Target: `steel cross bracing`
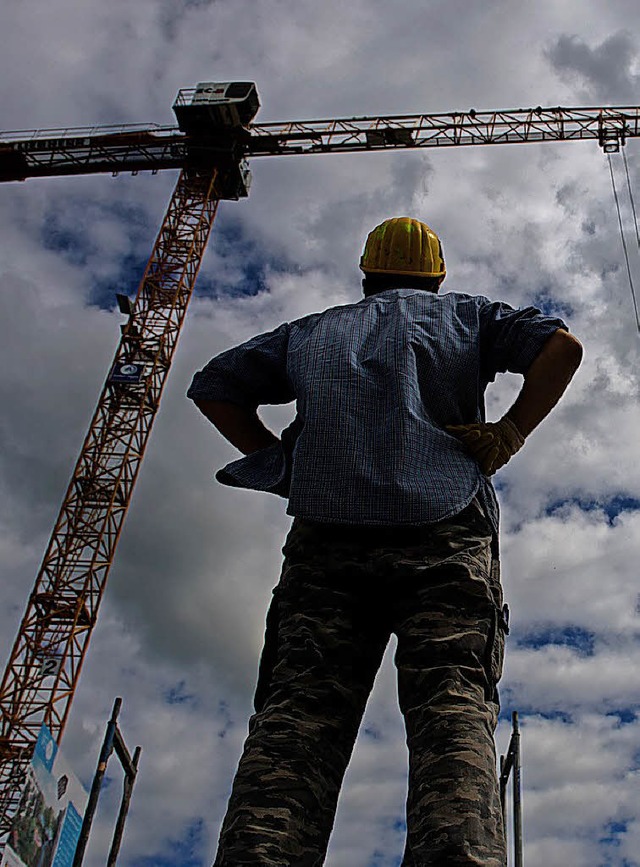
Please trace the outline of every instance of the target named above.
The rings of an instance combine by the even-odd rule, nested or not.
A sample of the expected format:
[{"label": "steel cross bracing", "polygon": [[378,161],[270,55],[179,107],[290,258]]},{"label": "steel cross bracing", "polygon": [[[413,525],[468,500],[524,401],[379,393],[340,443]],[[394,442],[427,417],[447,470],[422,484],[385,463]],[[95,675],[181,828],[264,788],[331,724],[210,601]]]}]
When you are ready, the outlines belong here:
[{"label": "steel cross bracing", "polygon": [[114,359],[58,517],[0,688],[0,835],[7,832],[21,794],[20,783],[43,721],[58,742],[62,735],[123,522],[217,208],[216,169],[205,173],[182,172],[141,282]]},{"label": "steel cross bracing", "polygon": [[21,180],[31,177],[182,168],[192,159],[205,162],[222,153],[233,153],[234,158],[282,155],[379,151],[401,148],[423,148],[552,141],[598,140],[602,146],[624,144],[625,139],[640,136],[640,106],[620,107],[566,108],[539,108],[491,112],[479,111],[290,122],[249,125],[246,129],[214,136],[188,136],[174,126],[139,125],[0,133],[0,181]]}]

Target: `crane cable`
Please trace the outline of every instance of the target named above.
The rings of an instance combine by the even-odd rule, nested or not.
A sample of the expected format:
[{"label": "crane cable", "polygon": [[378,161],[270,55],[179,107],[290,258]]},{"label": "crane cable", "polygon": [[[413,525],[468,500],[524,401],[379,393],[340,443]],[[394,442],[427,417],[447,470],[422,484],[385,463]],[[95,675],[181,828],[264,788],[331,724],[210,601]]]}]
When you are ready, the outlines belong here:
[{"label": "crane cable", "polygon": [[623,147],[622,152],[626,175],[627,185],[634,221],[635,231],[638,249],[640,250],[640,236],[638,226],[638,222],[632,189],[630,180],[630,176],[626,154]]},{"label": "crane cable", "polygon": [[[637,329],[640,334],[640,318],[630,265],[628,251],[624,233],[619,200],[616,188],[612,162],[610,153],[607,153],[608,160],[614,198],[617,212],[622,244],[624,253],[631,294],[634,308]],[[628,166],[626,158],[623,150],[624,162],[627,174],[627,179],[629,190],[631,197],[632,207],[635,224],[636,236],[640,250],[640,237],[638,234],[638,226],[629,177]]]}]

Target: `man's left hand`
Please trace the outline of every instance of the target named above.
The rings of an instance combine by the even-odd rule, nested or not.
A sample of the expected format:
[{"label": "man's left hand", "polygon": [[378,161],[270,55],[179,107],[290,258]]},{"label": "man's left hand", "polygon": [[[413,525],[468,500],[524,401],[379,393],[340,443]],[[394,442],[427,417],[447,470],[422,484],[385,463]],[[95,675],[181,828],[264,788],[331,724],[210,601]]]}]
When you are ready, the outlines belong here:
[{"label": "man's left hand", "polygon": [[476,459],[484,475],[491,475],[507,463],[514,454],[524,445],[525,439],[511,419],[505,416],[497,422],[447,426],[447,431],[458,438],[462,443],[469,454]]}]

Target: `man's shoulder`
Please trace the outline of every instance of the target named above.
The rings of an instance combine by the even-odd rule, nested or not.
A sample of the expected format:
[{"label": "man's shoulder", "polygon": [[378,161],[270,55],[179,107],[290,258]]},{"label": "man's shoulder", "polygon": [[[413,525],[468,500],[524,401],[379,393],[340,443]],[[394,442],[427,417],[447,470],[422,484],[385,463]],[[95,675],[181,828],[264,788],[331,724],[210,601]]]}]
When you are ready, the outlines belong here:
[{"label": "man's shoulder", "polygon": [[480,307],[485,305],[495,303],[491,299],[481,294],[463,292],[456,290],[449,290],[439,295],[440,298],[447,301],[452,304],[469,304]]},{"label": "man's shoulder", "polygon": [[290,321],[287,326],[302,330],[307,330],[323,322],[347,318],[364,313],[370,308],[396,306],[431,307],[435,304],[453,308],[464,306],[478,308],[494,303],[485,296],[456,291],[451,291],[437,294],[417,289],[392,289],[362,298],[352,302],[332,306],[327,308]]},{"label": "man's shoulder", "polygon": [[354,311],[362,307],[364,302],[368,299],[359,299],[361,300],[331,306],[323,310],[312,313],[292,320],[288,323],[289,327],[299,328],[304,329],[326,319],[352,315]]}]

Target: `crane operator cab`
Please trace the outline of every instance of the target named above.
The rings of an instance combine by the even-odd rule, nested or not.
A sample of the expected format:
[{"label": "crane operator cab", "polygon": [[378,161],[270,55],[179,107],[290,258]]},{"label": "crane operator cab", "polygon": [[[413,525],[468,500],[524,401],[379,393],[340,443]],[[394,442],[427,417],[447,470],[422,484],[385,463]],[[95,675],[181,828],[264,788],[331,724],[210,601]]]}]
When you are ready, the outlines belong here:
[{"label": "crane operator cab", "polygon": [[194,88],[184,89],[179,92],[173,107],[180,129],[187,135],[187,168],[206,169],[214,165],[218,170],[216,191],[219,198],[235,200],[248,196],[251,179],[251,173],[247,162],[244,158],[249,133],[246,129],[258,111],[260,104],[255,82],[201,82]]},{"label": "crane operator cab", "polygon": [[253,120],[260,106],[256,87],[254,82],[201,82],[194,88],[180,90],[173,108],[181,130],[188,134],[199,135],[246,126]]}]

